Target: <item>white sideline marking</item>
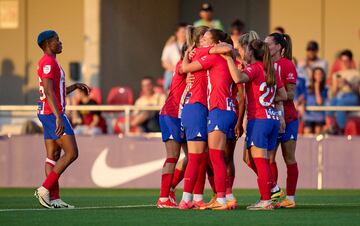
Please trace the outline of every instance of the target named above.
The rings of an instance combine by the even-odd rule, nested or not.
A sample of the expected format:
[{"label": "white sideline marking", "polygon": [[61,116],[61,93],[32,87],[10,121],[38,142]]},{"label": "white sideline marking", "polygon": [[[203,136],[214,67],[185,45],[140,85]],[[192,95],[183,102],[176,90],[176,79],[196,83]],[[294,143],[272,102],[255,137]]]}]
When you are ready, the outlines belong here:
[{"label": "white sideline marking", "polygon": [[117,209],[136,208],[150,207],[154,207],[157,205],[150,204],[146,204],[144,205],[133,205],[115,206],[100,206],[84,207],[66,208],[50,208],[52,209],[44,208],[38,208],[20,209],[0,209],[0,212],[7,212],[26,211],[45,211],[62,210],[60,211],[67,210],[82,210],[101,209]]},{"label": "white sideline marking", "polygon": [[[0,212],[10,212],[31,211],[51,211],[58,210],[62,211],[71,210],[82,210],[103,209],[118,209],[135,208],[154,207],[157,205],[149,204],[146,204],[142,205],[133,205],[113,206],[102,206],[82,207],[76,207],[72,209],[70,208],[54,208],[50,209],[44,208],[39,208],[19,209],[0,209]],[[309,207],[314,206],[335,207],[360,207],[360,203],[337,203],[339,204],[331,203],[319,203],[315,204],[304,203],[297,205],[299,207],[304,206]]]}]

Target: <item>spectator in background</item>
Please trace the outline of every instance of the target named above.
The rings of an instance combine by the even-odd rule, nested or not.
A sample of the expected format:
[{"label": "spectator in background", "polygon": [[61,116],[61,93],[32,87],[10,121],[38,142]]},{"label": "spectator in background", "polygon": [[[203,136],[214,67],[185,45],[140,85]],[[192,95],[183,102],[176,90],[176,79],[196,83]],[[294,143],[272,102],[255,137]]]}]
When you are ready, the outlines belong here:
[{"label": "spectator in background", "polygon": [[[333,78],[332,82],[330,96],[331,97],[330,102],[330,106],[355,106],[359,104],[359,88],[360,76],[358,71],[352,68],[353,55],[350,50],[345,50],[340,53],[341,68],[343,68],[331,77]],[[344,129],[348,113],[344,111],[336,111],[335,114],[336,123],[339,128],[339,133],[342,134]],[[329,115],[332,115],[331,111]]]},{"label": "spectator in background", "polygon": [[300,61],[298,65],[301,72],[301,74],[305,75],[306,84],[307,88],[310,85],[311,81],[311,77],[313,69],[317,67],[322,67],[325,72],[326,76],[328,71],[328,66],[327,61],[326,61],[318,56],[319,46],[317,42],[315,41],[309,41],[307,45],[306,52],[306,57],[304,60]]},{"label": "spectator in background", "polygon": [[197,21],[194,22],[194,26],[196,27],[203,26],[208,26],[206,27],[217,29],[224,30],[222,23],[221,24],[220,20],[213,19],[213,7],[208,3],[203,3],[201,6],[200,12],[199,15],[201,19]]},{"label": "spectator in background", "polygon": [[283,27],[279,26],[278,26],[274,28],[274,33],[286,34],[285,33],[285,29]]},{"label": "spectator in background", "polygon": [[[339,71],[343,70],[342,66],[343,67],[344,66],[341,61],[341,52],[339,52],[336,57],[336,58],[331,67],[331,70],[327,79],[327,84],[331,87],[333,79],[333,75],[337,73]],[[351,65],[351,69],[356,69],[356,64],[354,60],[352,60]]]},{"label": "spectator in background", "polygon": [[[307,88],[307,92],[305,96],[305,102],[306,106],[323,106],[326,101],[327,97],[327,93],[328,91],[326,87],[326,76],[325,72],[323,68],[318,67],[313,69],[312,73],[310,86]],[[323,130],[323,126],[325,125],[325,112],[313,111],[305,111],[303,118],[304,124],[304,134],[306,135],[315,133],[316,135],[321,134]]]},{"label": "spectator in background", "polygon": [[[141,82],[141,94],[139,98],[135,101],[135,106],[161,106],[165,103],[165,99],[166,99],[165,95],[160,93],[156,93],[154,89],[154,80],[150,77],[144,77]],[[138,131],[145,132],[160,132],[159,119],[159,111],[135,111],[130,123],[131,127],[138,127]]]},{"label": "spectator in background", "polygon": [[237,19],[231,23],[230,30],[230,35],[234,45],[235,50],[240,48],[240,36],[244,34],[244,29],[245,25],[241,20]]},{"label": "spectator in background", "polygon": [[297,111],[298,111],[299,114],[298,115],[299,124],[298,131],[299,134],[303,134],[303,116],[305,112],[305,108],[306,88],[304,75],[301,74],[301,72],[298,67],[297,59],[294,56],[292,60],[296,68],[296,70],[298,74],[296,83],[296,87],[294,99],[294,103]]},{"label": "spectator in background", "polygon": [[[75,125],[75,129],[74,130],[75,134],[88,135],[97,135],[101,134],[106,133],[107,128],[105,119],[101,116],[101,112],[99,111],[95,111],[81,110],[72,116],[74,116],[73,120],[72,120]],[[80,99],[79,105],[97,105],[96,101],[95,101],[88,96],[84,90],[77,89],[79,90],[76,90],[79,101]]]},{"label": "spectator in background", "polygon": [[164,84],[163,82],[165,94],[167,91],[168,90],[171,83],[172,77],[176,63],[180,60],[181,52],[182,47],[186,41],[186,28],[187,24],[185,23],[179,23],[173,36],[173,40],[171,37],[166,43],[162,53],[161,60],[162,66],[165,70],[164,75]]}]

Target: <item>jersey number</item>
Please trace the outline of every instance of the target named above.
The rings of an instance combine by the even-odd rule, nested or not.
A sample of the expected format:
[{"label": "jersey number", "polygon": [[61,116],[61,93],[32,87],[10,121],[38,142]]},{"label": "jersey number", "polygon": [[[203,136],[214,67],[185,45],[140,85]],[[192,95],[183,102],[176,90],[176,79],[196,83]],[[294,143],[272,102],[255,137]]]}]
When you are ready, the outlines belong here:
[{"label": "jersey number", "polygon": [[[265,107],[269,107],[272,103],[273,105],[273,101],[275,97],[276,84],[274,87],[268,87],[266,83],[267,82],[263,82],[260,86],[259,90],[262,92],[266,91],[265,92],[265,93],[260,96],[259,99],[260,104]],[[269,101],[268,103],[265,99],[270,96],[268,95],[272,95]]]},{"label": "jersey number", "polygon": [[42,84],[42,81],[40,77],[39,78],[39,87],[40,99],[42,102],[45,98],[46,100],[46,94],[45,96],[44,87],[40,84]]}]

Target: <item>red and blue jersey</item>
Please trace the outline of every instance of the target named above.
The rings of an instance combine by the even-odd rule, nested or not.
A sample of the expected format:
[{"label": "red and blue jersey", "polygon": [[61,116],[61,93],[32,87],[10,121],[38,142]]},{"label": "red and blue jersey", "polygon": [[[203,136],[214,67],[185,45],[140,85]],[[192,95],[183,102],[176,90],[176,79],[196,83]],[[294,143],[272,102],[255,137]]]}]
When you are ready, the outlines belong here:
[{"label": "red and blue jersey", "polygon": [[209,111],[215,108],[222,110],[233,111],[235,112],[235,107],[233,101],[232,93],[233,89],[233,81],[226,60],[218,54],[209,54],[211,55],[206,55],[200,58],[198,61],[202,66],[204,70],[209,70],[208,95],[208,107]]},{"label": "red and blue jersey", "polygon": [[[189,89],[186,95],[185,100],[185,104],[189,103],[190,104],[197,103],[197,102],[205,106],[207,106],[207,97],[208,75],[208,71],[206,70],[200,70],[192,73],[194,76],[194,80],[192,84],[188,87]],[[191,60],[193,62],[198,60],[204,56],[209,55],[209,51],[212,47],[210,46],[208,47],[196,48],[195,50],[195,54]]]},{"label": "red and blue jersey", "polygon": [[38,69],[39,89],[40,97],[38,107],[38,114],[45,114],[45,115],[53,113],[50,107],[46,96],[44,90],[43,83],[43,79],[51,79],[53,82],[53,90],[55,98],[56,105],[60,113],[63,114],[65,111],[65,106],[66,104],[65,99],[66,93],[65,78],[65,74],[63,70],[57,62],[55,58],[52,56],[45,54],[40,60],[38,64]]},{"label": "red and blue jersey", "polygon": [[185,99],[186,75],[187,74],[181,74],[179,71],[182,61],[180,60],[177,64],[174,71],[169,91],[169,94],[163,107],[160,113],[162,115],[167,115],[171,116],[175,118],[180,118],[184,97]]},{"label": "red and blue jersey", "polygon": [[271,87],[267,86],[266,81],[266,76],[262,62],[257,61],[245,68],[243,72],[246,73],[250,81],[245,84],[245,88],[247,101],[247,114],[248,120],[257,119],[278,119],[277,110],[275,113],[274,106],[274,101],[276,93],[276,89],[279,89],[283,87],[283,84],[280,78],[278,73],[276,73],[276,77],[277,81],[275,86]]},{"label": "red and blue jersey", "polygon": [[[287,90],[287,84],[292,84],[296,85],[297,77],[298,77],[297,72],[295,66],[292,61],[286,58],[281,58],[275,62],[274,65],[275,69],[280,75],[282,82],[284,85]],[[295,107],[294,102],[291,100],[285,100],[287,101],[283,101],[285,122],[290,122],[297,119],[298,118],[298,114]]]}]

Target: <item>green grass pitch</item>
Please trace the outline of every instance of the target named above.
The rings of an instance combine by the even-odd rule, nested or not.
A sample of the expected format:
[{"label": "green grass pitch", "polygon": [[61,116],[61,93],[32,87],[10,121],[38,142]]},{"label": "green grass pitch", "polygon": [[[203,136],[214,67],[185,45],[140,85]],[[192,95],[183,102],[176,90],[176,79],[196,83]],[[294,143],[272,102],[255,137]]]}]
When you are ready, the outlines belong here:
[{"label": "green grass pitch", "polygon": [[[255,190],[234,190],[240,205],[238,209],[231,211],[204,211],[194,210],[182,211],[175,209],[158,209],[154,206],[159,190],[149,189],[145,190],[133,189],[63,189],[61,195],[65,201],[75,205],[78,209],[67,210],[53,209],[44,209],[40,207],[37,201],[33,196],[34,189],[0,188],[0,225],[99,225],[135,225],[139,226],[156,225],[224,225],[228,226],[239,225],[354,225],[360,225],[360,190],[325,190],[321,191],[311,190],[299,190],[297,194],[297,209],[280,209],[272,211],[247,211],[246,206],[256,201],[259,193]],[[206,199],[210,198],[210,192],[206,191]],[[181,191],[177,191],[179,200]]]}]

